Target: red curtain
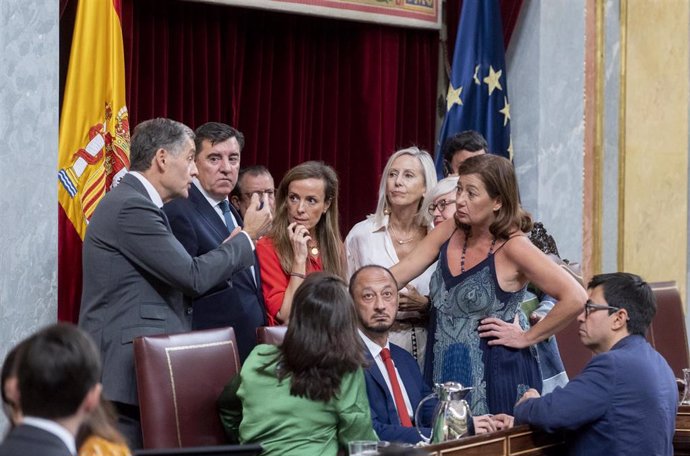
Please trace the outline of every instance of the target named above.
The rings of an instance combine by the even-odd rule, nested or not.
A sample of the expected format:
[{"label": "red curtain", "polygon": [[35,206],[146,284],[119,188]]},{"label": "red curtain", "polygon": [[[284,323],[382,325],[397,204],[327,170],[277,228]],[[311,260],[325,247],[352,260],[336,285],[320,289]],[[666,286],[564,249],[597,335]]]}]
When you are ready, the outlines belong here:
[{"label": "red curtain", "polygon": [[[350,227],[375,209],[379,178],[388,156],[398,148],[415,145],[433,152],[438,48],[438,33],[434,31],[411,29],[176,0],[123,0],[122,23],[125,51],[128,105],[131,125],[152,117],[163,116],[178,120],[194,128],[207,121],[220,121],[235,126],[245,134],[246,144],[242,157],[242,165],[264,164],[271,170],[277,183],[289,168],[308,159],[323,160],[334,167],[339,174],[341,227],[344,236]],[[76,0],[61,0],[61,89],[67,67]],[[76,319],[80,297],[79,289],[59,289],[58,304],[60,319]],[[457,23],[457,12],[449,23]]]},{"label": "red curtain", "polygon": [[132,124],[154,116],[166,116],[183,122],[193,128],[209,120],[225,122],[240,129],[247,137],[241,164],[265,164],[278,182],[287,169],[305,160],[320,159],[335,167],[341,180],[341,228],[345,231],[375,208],[378,180],[387,157],[398,148],[415,144],[430,151],[434,142],[437,47],[437,32],[392,27],[207,4],[161,0],[161,1],[124,1],[123,26],[127,70],[129,107]]}]

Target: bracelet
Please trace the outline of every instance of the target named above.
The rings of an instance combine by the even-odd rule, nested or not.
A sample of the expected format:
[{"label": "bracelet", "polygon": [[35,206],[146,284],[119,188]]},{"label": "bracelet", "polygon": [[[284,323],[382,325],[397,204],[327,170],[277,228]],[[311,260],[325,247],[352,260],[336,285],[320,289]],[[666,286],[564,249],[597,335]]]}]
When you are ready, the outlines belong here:
[{"label": "bracelet", "polygon": [[303,279],[307,278],[306,277],[306,275],[302,273],[294,272],[290,272],[289,276],[297,277]]}]

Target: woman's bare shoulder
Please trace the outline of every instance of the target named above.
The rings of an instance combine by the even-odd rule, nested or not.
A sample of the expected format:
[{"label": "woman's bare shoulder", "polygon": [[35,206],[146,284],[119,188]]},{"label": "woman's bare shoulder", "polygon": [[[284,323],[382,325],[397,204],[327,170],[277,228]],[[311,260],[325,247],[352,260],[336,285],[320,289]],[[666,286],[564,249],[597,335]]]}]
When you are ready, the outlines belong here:
[{"label": "woman's bare shoulder", "polygon": [[533,245],[526,233],[519,231],[513,231],[496,250],[502,250],[504,254],[512,259],[516,259],[524,256],[525,255],[532,255],[540,253],[539,249]]},{"label": "woman's bare shoulder", "polygon": [[444,221],[432,229],[427,236],[437,242],[439,246],[450,238],[457,229],[455,222],[455,220],[451,218]]}]

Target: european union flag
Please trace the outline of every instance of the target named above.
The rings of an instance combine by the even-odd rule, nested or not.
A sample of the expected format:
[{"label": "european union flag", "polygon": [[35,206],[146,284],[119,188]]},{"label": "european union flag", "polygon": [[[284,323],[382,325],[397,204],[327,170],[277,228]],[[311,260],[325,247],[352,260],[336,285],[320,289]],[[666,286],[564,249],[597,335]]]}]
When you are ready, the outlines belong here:
[{"label": "european union flag", "polygon": [[439,176],[443,176],[443,160],[441,148],[447,138],[466,130],[475,130],[481,133],[487,140],[491,153],[503,156],[512,160],[512,144],[510,136],[510,107],[508,99],[505,66],[505,55],[499,0],[464,0],[463,2],[453,58],[450,81],[446,99],[447,110],[436,148],[436,168]]}]

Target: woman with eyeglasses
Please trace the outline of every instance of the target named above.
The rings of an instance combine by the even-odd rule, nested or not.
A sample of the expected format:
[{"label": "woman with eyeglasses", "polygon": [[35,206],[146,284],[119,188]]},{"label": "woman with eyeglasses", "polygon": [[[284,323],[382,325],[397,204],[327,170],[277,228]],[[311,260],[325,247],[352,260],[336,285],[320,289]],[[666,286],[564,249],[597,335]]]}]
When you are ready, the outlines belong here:
[{"label": "woman with eyeglasses", "polygon": [[321,270],[344,277],[345,269],[343,249],[338,220],[338,180],[336,172],[329,166],[319,161],[309,161],[294,167],[287,172],[279,185],[276,197],[276,211],[270,234],[261,238],[255,246],[260,268],[263,294],[269,325],[288,325],[293,296],[297,288],[309,274]]},{"label": "woman with eyeglasses", "polygon": [[[455,381],[474,388],[469,399],[474,415],[504,413],[511,414],[516,401],[529,387],[541,391],[542,383],[538,357],[533,346],[563,328],[580,313],[587,298],[585,291],[571,276],[544,255],[526,236],[532,227],[532,217],[521,208],[516,178],[512,164],[504,158],[494,155],[480,155],[466,159],[459,168],[454,219],[442,222],[421,242],[413,252],[391,270],[399,284],[403,284],[423,271],[438,258],[437,267],[431,280],[432,320],[425,375],[433,383]],[[537,324],[529,328],[526,316],[519,310],[529,281],[557,300],[556,306]]]},{"label": "woman with eyeglasses", "polygon": [[440,180],[427,195],[425,198],[423,206],[432,218],[434,226],[454,216],[456,203],[455,200],[458,176],[452,176]]},{"label": "woman with eyeglasses", "polygon": [[[375,213],[352,228],[345,241],[347,257],[348,272],[350,276],[360,267],[371,264],[390,267],[408,256],[419,244],[431,228],[431,216],[423,206],[424,197],[428,190],[436,185],[436,174],[432,158],[427,152],[414,147],[397,151],[388,160],[383,172],[379,187],[378,202]],[[390,332],[390,340],[410,352],[423,368],[428,319],[429,283],[434,268],[429,267],[399,292],[399,311],[394,326]]]}]

